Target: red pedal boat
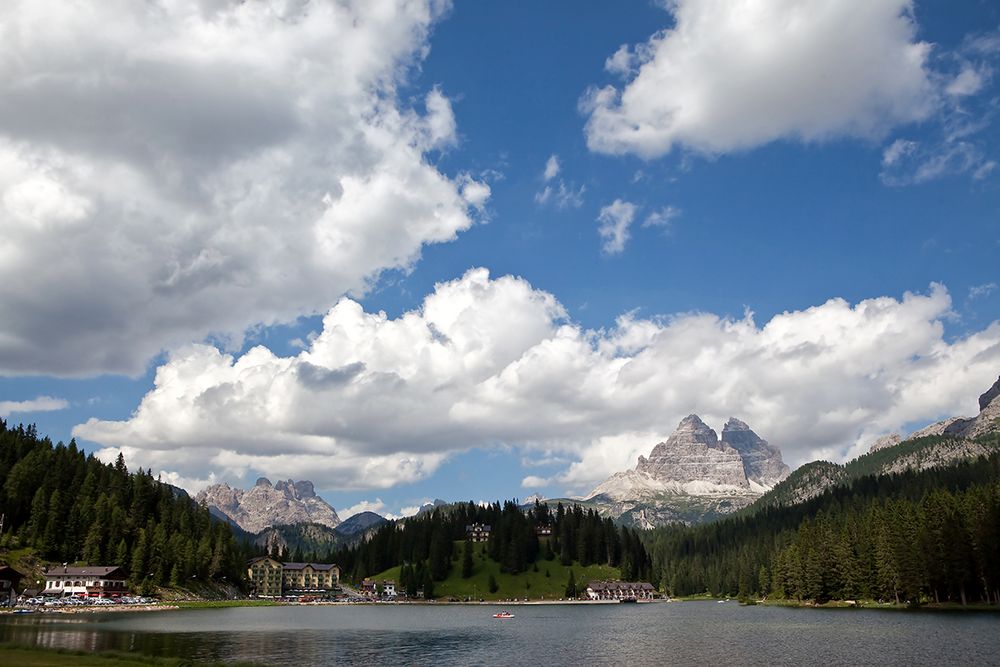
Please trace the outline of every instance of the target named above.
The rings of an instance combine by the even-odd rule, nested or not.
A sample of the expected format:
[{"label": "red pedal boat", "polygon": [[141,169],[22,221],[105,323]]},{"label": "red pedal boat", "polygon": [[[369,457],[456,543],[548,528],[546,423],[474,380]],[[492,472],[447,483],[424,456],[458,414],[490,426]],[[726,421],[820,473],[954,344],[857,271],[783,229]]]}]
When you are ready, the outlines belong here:
[{"label": "red pedal boat", "polygon": [[504,619],[514,618],[514,614],[506,611],[502,611],[493,615],[493,618]]}]

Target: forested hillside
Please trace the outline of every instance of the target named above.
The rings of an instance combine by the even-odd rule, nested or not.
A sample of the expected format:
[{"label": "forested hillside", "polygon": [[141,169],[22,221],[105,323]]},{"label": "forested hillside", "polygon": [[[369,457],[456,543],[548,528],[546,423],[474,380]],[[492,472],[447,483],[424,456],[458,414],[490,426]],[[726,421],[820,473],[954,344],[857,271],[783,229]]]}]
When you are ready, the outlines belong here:
[{"label": "forested hillside", "polygon": [[228,526],[210,518],[208,510],[195,504],[187,495],[153,478],[149,471],[129,472],[121,455],[113,466],[81,451],[73,440],[67,446],[38,436],[33,426],[10,428],[0,419],[0,505],[6,518],[0,546],[7,548],[32,547],[40,558],[53,562],[122,565],[130,572],[130,582],[134,589],[149,591],[155,586],[182,586],[193,582],[225,578],[236,585],[242,581],[246,554],[237,544]]},{"label": "forested hillside", "polygon": [[[466,539],[466,526],[475,523],[491,525],[492,530],[486,547],[488,556],[499,564],[501,572],[514,574],[525,572],[539,560],[558,559],[561,564],[606,565],[619,569],[623,580],[649,580],[650,561],[637,531],[616,525],[609,519],[603,519],[593,511],[585,511],[578,506],[567,508],[560,503],[553,512],[546,504],[537,503],[525,512],[515,502],[507,501],[501,506],[498,502],[483,507],[470,502],[445,507],[396,523],[390,523],[378,529],[369,541],[337,552],[333,558],[342,568],[344,576],[355,581],[396,566],[407,564],[405,577],[415,585],[442,580],[448,575],[456,543]],[[551,527],[551,536],[539,538],[535,529],[542,526]]]},{"label": "forested hillside", "polygon": [[[764,507],[755,513],[696,527],[672,527],[657,530],[647,536],[654,570],[671,595],[711,594],[750,597],[767,596],[799,600],[872,599],[914,604],[939,601],[1000,603],[1000,453],[948,467],[856,478],[806,502],[788,507]],[[986,447],[997,448],[999,435],[979,439]]]}]

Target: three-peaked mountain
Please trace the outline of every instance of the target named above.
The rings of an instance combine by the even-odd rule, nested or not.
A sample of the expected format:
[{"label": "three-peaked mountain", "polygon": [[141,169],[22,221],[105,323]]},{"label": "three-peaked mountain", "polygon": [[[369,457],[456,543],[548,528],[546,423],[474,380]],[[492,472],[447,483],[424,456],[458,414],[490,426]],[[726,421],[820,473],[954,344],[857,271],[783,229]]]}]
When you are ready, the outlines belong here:
[{"label": "three-peaked mountain", "polygon": [[787,476],[790,468],[782,461],[780,450],[758,436],[745,422],[731,417],[723,429],[721,438],[695,414],[682,419],[675,431],[667,440],[656,445],[648,457],[640,456],[634,469],[614,474],[591,492],[585,502],[603,514],[632,525],[651,527],[672,522],[694,523],[730,513],[748,505]]}]

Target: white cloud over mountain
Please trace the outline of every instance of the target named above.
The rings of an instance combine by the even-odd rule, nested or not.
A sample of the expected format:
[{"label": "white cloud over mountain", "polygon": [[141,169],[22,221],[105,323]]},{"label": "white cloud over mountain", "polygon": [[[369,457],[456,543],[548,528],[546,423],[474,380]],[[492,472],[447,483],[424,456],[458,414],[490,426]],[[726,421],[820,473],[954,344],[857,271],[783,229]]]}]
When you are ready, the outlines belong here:
[{"label": "white cloud over mountain", "polygon": [[272,324],[323,311],[343,293],[363,291],[386,268],[410,269],[425,244],[449,241],[467,227],[490,195],[489,186],[465,174],[445,175],[426,156],[456,144],[456,125],[449,101],[438,88],[404,98],[397,91],[427,52],[429,30],[448,6],[441,0],[278,1],[194,0],[67,2],[52,0],[10,0],[0,8],[0,312],[7,313],[0,330],[0,374],[56,374],[139,373],[156,353],[209,336],[237,345],[248,326]]},{"label": "white cloud over mountain", "polygon": [[557,299],[516,277],[491,278],[485,269],[474,269],[454,281],[439,284],[419,308],[392,320],[345,297],[324,318],[322,331],[296,356],[280,357],[259,346],[236,358],[204,344],[177,351],[157,370],[155,384],[128,421],[89,421],[74,428],[74,436],[102,444],[101,457],[111,460],[121,449],[130,463],[188,478],[237,477],[261,470],[272,476],[313,479],[323,489],[383,488],[427,477],[450,455],[467,449],[513,446],[572,463],[554,476],[527,480],[529,487],[548,480],[578,490],[630,465],[691,412],[718,426],[730,415],[742,418],[783,451],[793,466],[817,457],[843,459],[883,432],[975,410],[975,388],[989,386],[1000,368],[1000,322],[955,341],[944,336],[944,321],[951,316],[951,300],[945,288],[934,284],[928,293],[868,299],[853,305],[839,298],[805,310],[782,313],[760,327],[749,313],[736,320],[698,312],[644,320],[627,314],[608,330],[586,330],[573,323]]},{"label": "white cloud over mountain", "polygon": [[[917,40],[912,0],[669,0],[663,3],[674,19],[673,27],[656,33],[644,44],[621,47],[606,63],[606,70],[625,78],[621,89],[610,86],[588,90],[580,105],[588,117],[586,132],[588,144],[593,151],[615,154],[632,153],[648,159],[661,156],[678,146],[709,155],[750,148],[780,139],[815,141],[844,136],[875,137],[897,124],[923,119],[933,110],[938,94],[925,65],[932,45]],[[959,89],[969,91],[975,82],[968,76]]]}]

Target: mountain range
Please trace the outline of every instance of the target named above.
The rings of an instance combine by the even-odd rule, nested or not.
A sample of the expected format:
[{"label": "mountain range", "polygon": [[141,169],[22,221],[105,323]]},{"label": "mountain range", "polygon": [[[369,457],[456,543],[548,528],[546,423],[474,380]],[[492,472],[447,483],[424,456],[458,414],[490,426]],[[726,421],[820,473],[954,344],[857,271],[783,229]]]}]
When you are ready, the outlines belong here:
[{"label": "mountain range", "polygon": [[[904,438],[894,433],[872,442],[869,453],[844,465],[814,460],[792,472],[783,461],[780,449],[764,440],[743,421],[730,417],[719,435],[694,413],[683,419],[668,439],[655,445],[648,456],[639,456],[635,468],[612,474],[582,499],[549,499],[550,503],[578,504],[630,526],[649,528],[676,522],[691,524],[707,521],[735,512],[804,502],[836,486],[869,474],[888,474],[950,465],[956,462],[994,452],[997,440],[981,437],[1000,431],[1000,379],[979,397],[980,413],[974,417],[956,417],[937,422]],[[312,482],[287,480],[272,484],[263,477],[249,490],[234,489],[225,484],[214,485],[197,494],[196,501],[205,502],[214,515],[254,535],[258,544],[272,546],[308,545],[319,549],[362,538],[387,520],[369,511],[342,523],[333,507],[315,494]],[[445,501],[437,500],[420,508],[422,513],[447,505]]]},{"label": "mountain range", "polygon": [[696,415],[686,416],[667,440],[656,445],[648,457],[640,456],[634,469],[612,474],[581,501],[558,499],[568,503],[576,502],[627,525],[649,528],[676,522],[699,523],[741,510],[754,511],[760,508],[804,502],[833,487],[871,474],[887,474],[945,466],[995,452],[995,440],[982,437],[1000,431],[1000,379],[979,397],[980,413],[974,417],[953,417],[928,426],[904,438],[897,433],[881,437],[872,444],[868,454],[843,465],[819,460],[803,465],[792,474],[782,460],[780,450],[759,437],[746,423],[732,417],[724,426],[721,438]]}]

